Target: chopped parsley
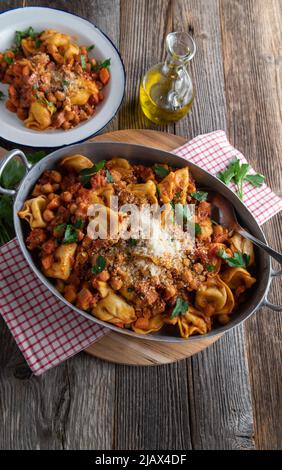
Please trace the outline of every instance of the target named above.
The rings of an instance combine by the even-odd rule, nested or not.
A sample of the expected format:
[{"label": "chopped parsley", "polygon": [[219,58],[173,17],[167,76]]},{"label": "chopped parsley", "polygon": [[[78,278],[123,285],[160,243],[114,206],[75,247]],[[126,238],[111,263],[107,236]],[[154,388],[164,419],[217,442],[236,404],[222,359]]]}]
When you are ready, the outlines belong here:
[{"label": "chopped parsley", "polygon": [[201,226],[197,223],[195,223],[195,235],[200,235],[202,233]]},{"label": "chopped parsley", "polygon": [[92,63],[91,67],[92,71],[96,72],[102,69],[103,68],[108,68],[111,64],[111,59],[109,58],[102,62],[97,62],[96,65],[93,65]]},{"label": "chopped parsley", "polygon": [[189,310],[189,303],[183,299],[179,297],[178,297],[174,308],[171,314],[170,319],[172,319],[176,317],[176,316],[183,315]]},{"label": "chopped parsley", "polygon": [[95,48],[95,47],[93,44],[91,45],[86,48],[87,52],[89,52]]},{"label": "chopped parsley", "polygon": [[206,266],[206,270],[209,272],[213,272],[215,270],[215,266],[210,264],[207,264]]},{"label": "chopped parsley", "polygon": [[136,246],[137,244],[137,240],[132,238],[129,238],[128,241],[129,245],[132,246]]},{"label": "chopped parsley", "polygon": [[36,39],[35,44],[35,48],[38,49],[39,49],[42,44],[42,41],[40,39]]},{"label": "chopped parsley", "polygon": [[68,243],[74,243],[78,241],[77,230],[73,225],[69,224],[67,224],[66,227],[63,240],[63,243],[67,244]]},{"label": "chopped parsley", "polygon": [[228,265],[228,266],[233,267],[239,267],[246,268],[249,264],[250,260],[250,256],[245,253],[237,252],[235,252],[233,256],[229,256],[224,250],[220,250],[216,253],[218,257],[224,259]]},{"label": "chopped parsley", "polygon": [[108,183],[113,183],[114,181],[114,180],[110,171],[106,169],[106,176]]},{"label": "chopped parsley", "polygon": [[106,265],[106,261],[104,257],[100,255],[99,255],[96,260],[96,262],[95,266],[92,267],[92,272],[93,274],[97,274],[101,272],[105,269]]},{"label": "chopped parsley", "polygon": [[33,28],[31,27],[29,27],[29,28],[23,31],[16,31],[15,36],[15,43],[18,48],[21,47],[21,43],[22,39],[24,39],[28,37],[30,37],[33,39],[35,39],[40,33],[35,32]]},{"label": "chopped parsley", "polygon": [[62,85],[68,87],[70,84],[71,83],[67,80],[63,80],[62,84],[64,84]]},{"label": "chopped parsley", "polygon": [[160,178],[164,178],[165,177],[169,174],[169,170],[165,168],[165,167],[161,165],[155,164],[154,167],[155,174]]},{"label": "chopped parsley", "polygon": [[0,100],[2,100],[5,96],[5,95],[1,90],[0,92]]},{"label": "chopped parsley", "polygon": [[86,70],[86,56],[84,55],[80,55],[80,60],[82,69],[85,70]]},{"label": "chopped parsley", "polygon": [[83,227],[84,223],[83,219],[79,218],[75,221],[74,226],[74,227],[79,229]]},{"label": "chopped parsley", "polygon": [[206,201],[207,199],[208,193],[203,191],[198,191],[196,192],[192,192],[191,194],[192,198],[193,198],[199,201]]},{"label": "chopped parsley", "polygon": [[4,56],[4,60],[7,64],[11,64],[15,61],[14,60],[13,58],[8,56]]},{"label": "chopped parsley", "polygon": [[92,176],[104,167],[106,163],[106,160],[102,160],[102,161],[96,163],[90,168],[86,168],[80,171],[80,179],[82,184],[85,185],[89,183],[91,176]]}]

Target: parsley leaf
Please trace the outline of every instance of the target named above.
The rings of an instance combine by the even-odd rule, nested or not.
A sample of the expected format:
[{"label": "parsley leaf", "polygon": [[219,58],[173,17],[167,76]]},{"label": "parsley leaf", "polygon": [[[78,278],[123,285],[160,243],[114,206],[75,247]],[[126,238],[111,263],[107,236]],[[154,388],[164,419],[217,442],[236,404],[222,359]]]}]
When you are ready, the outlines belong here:
[{"label": "parsley leaf", "polygon": [[191,193],[192,198],[193,198],[199,201],[206,201],[207,199],[208,193],[203,191],[199,191]]},{"label": "parsley leaf", "polygon": [[245,181],[247,181],[253,185],[253,186],[258,187],[262,186],[262,185],[264,182],[265,178],[263,175],[259,174],[250,174],[245,177]]},{"label": "parsley leaf", "polygon": [[171,314],[170,319],[172,319],[179,315],[184,315],[189,309],[189,303],[183,299],[179,297],[178,297],[174,308]]},{"label": "parsley leaf", "polygon": [[96,262],[95,266],[92,267],[92,272],[93,274],[97,274],[101,272],[105,269],[106,265],[106,261],[105,258],[100,255],[99,255],[96,260]]},{"label": "parsley leaf", "polygon": [[178,191],[177,193],[176,191],[174,198],[178,198],[177,199],[181,197],[182,191]]},{"label": "parsley leaf", "polygon": [[92,65],[91,67],[92,71],[96,72],[102,69],[103,68],[108,68],[111,64],[111,59],[109,58],[102,62],[97,62],[96,65]]},{"label": "parsley leaf", "polygon": [[80,55],[80,59],[81,65],[83,70],[86,70],[86,56],[84,55]]},{"label": "parsley leaf", "polygon": [[154,166],[154,170],[156,174],[159,178],[163,178],[167,176],[169,174],[169,170],[167,170],[164,166],[156,164]]},{"label": "parsley leaf", "polygon": [[200,235],[202,233],[201,226],[197,223],[195,223],[195,235]]},{"label": "parsley leaf", "polygon": [[34,39],[41,33],[36,33],[32,27],[29,27],[27,30],[23,31],[16,31],[15,36],[15,43],[17,47],[21,47],[21,43],[22,39],[29,37],[30,37],[33,39]]},{"label": "parsley leaf", "polygon": [[83,227],[84,223],[83,219],[80,218],[76,219],[76,220],[74,224],[74,227],[79,229]]},{"label": "parsley leaf", "polygon": [[78,241],[77,233],[77,229],[72,225],[68,224],[67,223],[66,228],[64,235],[63,243],[67,244],[68,243],[74,243]]},{"label": "parsley leaf", "polygon": [[21,161],[20,160],[15,158],[9,162],[8,163],[5,168],[5,169],[2,174],[1,178],[0,183],[4,188],[10,189],[18,185],[25,174],[25,168]]},{"label": "parsley leaf", "polygon": [[217,252],[217,256],[225,260],[229,267],[241,267],[246,268],[249,264],[250,260],[250,256],[245,253],[237,252],[234,253],[233,257],[228,255],[224,250],[220,250]]},{"label": "parsley leaf", "polygon": [[251,175],[253,174],[247,174],[251,167],[248,163],[241,163],[239,159],[235,158],[235,159],[231,161],[227,168],[223,172],[219,172],[217,176],[222,181],[226,184],[228,184],[233,180],[237,187],[237,193],[241,200],[243,198],[243,182],[247,181],[252,184],[256,187],[260,187],[264,181],[264,176],[259,174]]},{"label": "parsley leaf", "polygon": [[29,154],[27,154],[27,158],[30,163],[33,164],[37,163],[39,161],[46,156],[46,152],[42,150],[38,150],[38,151],[33,152]]},{"label": "parsley leaf", "polygon": [[130,245],[131,246],[136,246],[137,244],[137,240],[132,238],[130,238],[129,237],[128,242]]},{"label": "parsley leaf", "polygon": [[13,58],[8,56],[4,56],[4,61],[9,64],[11,64],[15,61],[14,60]]},{"label": "parsley leaf", "polygon": [[210,264],[207,264],[206,266],[206,270],[209,272],[213,272],[215,268],[215,266]]},{"label": "parsley leaf", "polygon": [[114,180],[110,171],[106,169],[106,176],[107,180],[109,183],[113,183],[114,181]]},{"label": "parsley leaf", "polygon": [[95,47],[93,44],[91,45],[86,48],[87,52],[89,52],[95,48]]},{"label": "parsley leaf", "polygon": [[39,49],[42,44],[42,41],[40,39],[36,39],[35,44],[35,48],[38,49]]},{"label": "parsley leaf", "polygon": [[104,167],[106,163],[106,160],[103,160],[99,162],[94,164],[91,168],[86,168],[80,171],[80,179],[83,185],[87,184],[92,176]]},{"label": "parsley leaf", "polygon": [[2,100],[5,96],[5,95],[1,90],[0,92],[0,100]]}]

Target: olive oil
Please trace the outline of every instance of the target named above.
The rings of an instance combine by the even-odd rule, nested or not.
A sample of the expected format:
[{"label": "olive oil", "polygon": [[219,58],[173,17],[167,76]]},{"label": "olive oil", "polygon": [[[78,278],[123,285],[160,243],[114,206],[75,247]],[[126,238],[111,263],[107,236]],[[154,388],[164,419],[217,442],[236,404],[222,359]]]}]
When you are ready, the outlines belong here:
[{"label": "olive oil", "polygon": [[143,111],[147,118],[157,124],[164,124],[177,121],[185,116],[189,111],[193,103],[194,95],[193,85],[187,70],[186,66],[189,60],[194,56],[195,50],[195,44],[191,37],[185,33],[171,33],[166,37],[167,53],[166,62],[157,64],[148,70],[141,82],[140,87],[140,103]]}]

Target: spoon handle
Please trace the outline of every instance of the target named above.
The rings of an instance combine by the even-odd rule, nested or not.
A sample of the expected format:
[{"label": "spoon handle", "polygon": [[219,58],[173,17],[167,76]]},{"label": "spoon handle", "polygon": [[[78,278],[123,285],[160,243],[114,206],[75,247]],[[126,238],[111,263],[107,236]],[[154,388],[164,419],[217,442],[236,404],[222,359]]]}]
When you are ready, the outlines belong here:
[{"label": "spoon handle", "polygon": [[242,229],[239,229],[238,232],[245,238],[250,240],[256,245],[264,250],[272,257],[276,260],[282,265],[282,254],[278,252],[271,248],[267,245],[256,238],[248,232]]}]

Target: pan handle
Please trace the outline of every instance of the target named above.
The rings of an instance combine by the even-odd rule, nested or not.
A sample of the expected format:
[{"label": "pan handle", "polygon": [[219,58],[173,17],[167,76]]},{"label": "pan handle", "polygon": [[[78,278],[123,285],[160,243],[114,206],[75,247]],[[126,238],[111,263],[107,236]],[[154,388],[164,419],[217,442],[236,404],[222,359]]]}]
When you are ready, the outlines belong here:
[{"label": "pan handle", "polygon": [[[2,175],[2,174],[6,166],[10,160],[17,156],[20,157],[25,166],[27,170],[31,169],[32,165],[28,161],[26,155],[20,150],[18,148],[7,153],[0,163],[0,180]],[[0,184],[0,193],[12,196],[16,195],[17,191],[16,189],[9,189],[3,188]]]},{"label": "pan handle", "polygon": [[[266,296],[263,302],[263,305],[269,308],[274,311],[281,312],[282,310],[282,305],[275,305],[268,301],[267,296]],[[282,275],[282,270],[277,270],[279,271],[272,270],[271,273],[271,280],[275,277]]]}]

